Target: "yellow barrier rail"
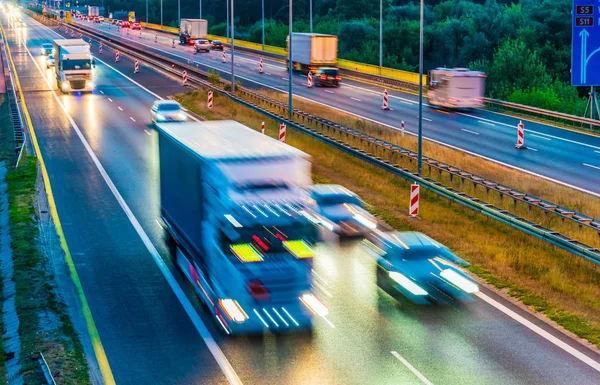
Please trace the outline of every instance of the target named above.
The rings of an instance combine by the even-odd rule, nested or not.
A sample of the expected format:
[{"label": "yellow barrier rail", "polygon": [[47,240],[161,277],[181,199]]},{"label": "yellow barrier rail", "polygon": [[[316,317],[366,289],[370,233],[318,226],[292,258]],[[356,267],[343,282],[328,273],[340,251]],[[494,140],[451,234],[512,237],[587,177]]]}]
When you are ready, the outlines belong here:
[{"label": "yellow barrier rail", "polygon": [[[342,59],[338,59],[338,64],[339,68],[356,71],[366,74],[380,76],[415,84],[419,84],[419,75],[416,73],[385,67],[356,62]],[[263,44],[240,40],[236,40],[235,43],[238,47],[259,51],[263,51]],[[142,22],[142,26],[152,29],[160,30],[172,33],[178,34],[179,30],[177,28]],[[287,55],[286,48],[264,45],[264,52],[275,54],[283,56]],[[213,35],[207,35],[208,40],[220,40],[227,44],[230,44],[230,39],[221,36]],[[426,75],[423,75],[423,84],[427,84]]]}]

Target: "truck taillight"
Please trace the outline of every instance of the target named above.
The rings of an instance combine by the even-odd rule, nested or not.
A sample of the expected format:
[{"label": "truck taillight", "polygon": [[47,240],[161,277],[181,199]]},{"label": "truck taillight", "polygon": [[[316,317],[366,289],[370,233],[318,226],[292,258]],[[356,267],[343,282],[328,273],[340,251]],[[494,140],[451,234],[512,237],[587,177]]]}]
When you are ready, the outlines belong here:
[{"label": "truck taillight", "polygon": [[338,75],[334,78],[336,78],[336,80],[341,81],[342,79],[342,77]]},{"label": "truck taillight", "polygon": [[258,300],[265,300],[269,299],[269,295],[268,291],[260,280],[252,280],[247,283],[247,287],[249,292],[252,296],[254,298]]},{"label": "truck taillight", "polygon": [[322,80],[327,80],[327,76],[325,75],[321,75],[320,78]]}]

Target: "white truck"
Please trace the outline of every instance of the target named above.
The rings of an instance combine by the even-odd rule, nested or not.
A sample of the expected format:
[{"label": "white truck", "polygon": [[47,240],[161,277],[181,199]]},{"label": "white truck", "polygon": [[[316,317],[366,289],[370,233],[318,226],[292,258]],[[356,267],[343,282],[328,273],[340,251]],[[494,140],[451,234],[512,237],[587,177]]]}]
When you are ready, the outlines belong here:
[{"label": "white truck", "polygon": [[207,20],[203,19],[182,19],[180,25],[180,44],[186,44],[193,45],[196,39],[206,38],[208,31],[208,24]]},{"label": "white truck", "polygon": [[77,92],[91,92],[94,87],[92,80],[92,57],[89,44],[81,39],[65,39],[63,40],[54,40],[55,70],[57,85],[60,90],[64,93]]},{"label": "white truck", "polygon": [[[325,67],[334,67],[337,65],[338,43],[338,37],[334,35],[330,35],[313,33],[292,33],[292,51],[293,70],[299,72],[308,73],[308,71],[315,72],[318,68]],[[286,49],[289,50],[289,35],[286,41]],[[286,58],[286,63],[289,68],[289,63]]]},{"label": "white truck", "polygon": [[479,71],[474,71],[464,68],[438,68],[429,71],[428,80],[429,84],[428,91],[429,105],[436,106],[452,109],[467,109],[483,107],[486,74]]},{"label": "white truck", "polygon": [[160,172],[161,216],[168,234],[174,262],[189,281],[216,321],[227,334],[248,333],[261,333],[266,330],[287,331],[311,328],[313,315],[326,317],[328,310],[313,293],[311,269],[314,253],[312,248],[318,237],[318,232],[305,205],[309,199],[306,190],[311,184],[309,155],[277,141],[234,121],[213,121],[209,122],[161,123],[156,125],[158,133]]},{"label": "white truck", "polygon": [[100,15],[99,8],[98,6],[88,6],[88,16],[94,18],[92,17],[98,16]]}]

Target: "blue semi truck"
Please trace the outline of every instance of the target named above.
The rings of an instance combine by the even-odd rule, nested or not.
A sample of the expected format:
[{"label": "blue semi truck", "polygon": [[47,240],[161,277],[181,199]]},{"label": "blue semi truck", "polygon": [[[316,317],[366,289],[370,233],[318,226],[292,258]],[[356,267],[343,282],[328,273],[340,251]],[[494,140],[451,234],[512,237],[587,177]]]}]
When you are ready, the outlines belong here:
[{"label": "blue semi truck", "polygon": [[174,261],[227,334],[261,333],[267,330],[278,331],[312,328],[312,318],[316,315],[325,316],[328,310],[313,293],[311,268],[314,255],[313,246],[318,237],[318,231],[310,221],[305,204],[308,198],[305,189],[311,185],[309,156],[301,151],[272,139],[234,121],[214,121],[210,122],[159,123],[161,215],[170,238]]}]

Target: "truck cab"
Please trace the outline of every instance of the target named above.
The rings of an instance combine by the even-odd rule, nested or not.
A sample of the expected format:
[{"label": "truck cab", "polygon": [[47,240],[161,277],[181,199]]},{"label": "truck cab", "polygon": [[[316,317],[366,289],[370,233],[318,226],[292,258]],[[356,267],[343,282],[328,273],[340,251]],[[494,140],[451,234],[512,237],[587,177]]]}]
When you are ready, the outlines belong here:
[{"label": "truck cab", "polygon": [[452,69],[442,68],[438,68],[430,71],[428,77],[429,85],[428,89],[429,105],[453,109],[470,109],[483,107],[483,103],[486,77],[485,73],[464,68],[456,68]]},{"label": "truck cab", "polygon": [[58,88],[64,93],[77,92],[91,92],[94,87],[92,80],[92,75],[93,59],[90,50],[89,44],[81,39],[54,40],[55,69],[56,79]]}]

